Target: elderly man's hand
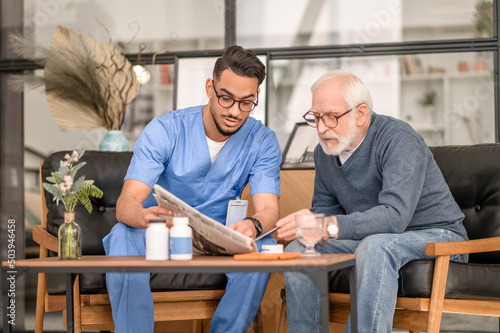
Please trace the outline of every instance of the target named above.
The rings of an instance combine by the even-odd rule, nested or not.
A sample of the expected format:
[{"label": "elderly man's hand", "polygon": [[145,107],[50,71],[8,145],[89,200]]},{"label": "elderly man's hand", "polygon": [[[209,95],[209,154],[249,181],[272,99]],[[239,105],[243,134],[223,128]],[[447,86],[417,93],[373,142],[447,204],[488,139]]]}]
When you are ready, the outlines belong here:
[{"label": "elderly man's hand", "polygon": [[297,238],[295,231],[295,215],[300,214],[313,214],[309,209],[303,209],[287,216],[279,220],[276,224],[278,228],[277,234],[279,238],[289,241],[293,240]]}]

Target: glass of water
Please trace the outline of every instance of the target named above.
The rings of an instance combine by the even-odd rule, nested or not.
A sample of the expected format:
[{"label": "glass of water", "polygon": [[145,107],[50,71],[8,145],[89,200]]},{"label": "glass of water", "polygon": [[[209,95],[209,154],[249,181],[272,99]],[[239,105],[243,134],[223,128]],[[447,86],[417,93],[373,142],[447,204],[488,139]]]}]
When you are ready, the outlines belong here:
[{"label": "glass of water", "polygon": [[298,240],[304,245],[306,246],[306,251],[301,255],[306,256],[319,256],[321,253],[315,252],[314,246],[322,239],[324,231],[324,214],[302,214],[298,215],[295,215],[295,229]]}]

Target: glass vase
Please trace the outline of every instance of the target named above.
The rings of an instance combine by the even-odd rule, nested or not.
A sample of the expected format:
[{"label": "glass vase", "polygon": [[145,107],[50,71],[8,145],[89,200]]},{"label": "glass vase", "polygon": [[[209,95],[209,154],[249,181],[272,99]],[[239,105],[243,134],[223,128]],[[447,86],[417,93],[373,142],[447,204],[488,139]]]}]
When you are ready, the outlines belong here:
[{"label": "glass vase", "polygon": [[81,229],[79,225],[75,222],[75,213],[64,212],[64,223],[59,227],[58,236],[58,256],[59,260],[77,260],[81,259],[82,254],[81,247]]},{"label": "glass vase", "polygon": [[127,139],[124,134],[122,130],[109,130],[99,145],[99,151],[111,151],[115,152],[130,151],[130,145]]}]

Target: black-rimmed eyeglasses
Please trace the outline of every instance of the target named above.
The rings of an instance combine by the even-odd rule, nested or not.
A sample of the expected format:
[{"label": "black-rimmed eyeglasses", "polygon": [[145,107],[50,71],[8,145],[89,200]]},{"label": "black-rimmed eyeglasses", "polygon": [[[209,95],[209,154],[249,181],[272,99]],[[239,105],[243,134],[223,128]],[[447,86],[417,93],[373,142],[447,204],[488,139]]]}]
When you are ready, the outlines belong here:
[{"label": "black-rimmed eyeglasses", "polygon": [[258,96],[255,102],[253,102],[249,100],[237,100],[228,95],[219,95],[215,87],[214,81],[212,80],[214,90],[215,94],[218,99],[218,102],[221,107],[226,108],[231,108],[237,101],[240,111],[245,112],[251,112],[258,104]]},{"label": "black-rimmed eyeglasses", "polygon": [[334,128],[337,127],[338,123],[338,119],[345,115],[353,110],[357,109],[362,103],[358,105],[337,116],[332,114],[325,114],[322,116],[318,116],[314,111],[310,110],[303,115],[304,120],[305,120],[308,125],[315,128],[318,127],[318,126],[320,119],[323,121],[324,125],[330,128]]}]

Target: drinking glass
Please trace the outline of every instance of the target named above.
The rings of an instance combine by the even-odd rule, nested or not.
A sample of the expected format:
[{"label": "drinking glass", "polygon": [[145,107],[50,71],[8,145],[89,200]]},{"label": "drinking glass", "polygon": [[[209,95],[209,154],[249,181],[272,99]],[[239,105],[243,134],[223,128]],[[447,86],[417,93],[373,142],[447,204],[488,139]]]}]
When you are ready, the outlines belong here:
[{"label": "drinking glass", "polygon": [[306,251],[301,255],[306,256],[317,256],[321,253],[316,252],[314,248],[315,244],[321,240],[323,236],[324,230],[324,214],[301,214],[299,215],[295,215],[295,229],[298,240],[304,245],[306,246]]}]

